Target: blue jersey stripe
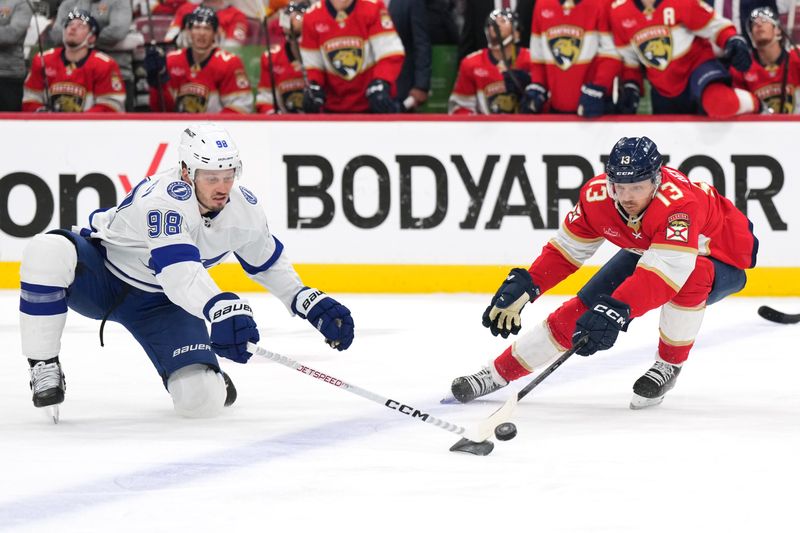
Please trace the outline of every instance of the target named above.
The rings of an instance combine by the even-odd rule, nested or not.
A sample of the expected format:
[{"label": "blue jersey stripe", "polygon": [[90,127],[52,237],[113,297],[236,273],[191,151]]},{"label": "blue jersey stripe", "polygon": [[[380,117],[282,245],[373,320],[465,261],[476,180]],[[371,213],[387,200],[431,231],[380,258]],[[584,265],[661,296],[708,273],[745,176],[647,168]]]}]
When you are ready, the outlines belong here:
[{"label": "blue jersey stripe", "polygon": [[201,262],[200,253],[195,245],[183,244],[175,244],[162,247],[151,250],[151,256],[150,265],[154,268],[155,274],[159,274],[163,269],[173,264],[184,262]]},{"label": "blue jersey stripe", "polygon": [[266,262],[259,266],[253,266],[248,263],[236,253],[234,254],[244,270],[250,275],[254,275],[267,270],[277,261],[282,253],[284,246],[278,239],[273,236],[274,241],[276,246],[274,252]]}]

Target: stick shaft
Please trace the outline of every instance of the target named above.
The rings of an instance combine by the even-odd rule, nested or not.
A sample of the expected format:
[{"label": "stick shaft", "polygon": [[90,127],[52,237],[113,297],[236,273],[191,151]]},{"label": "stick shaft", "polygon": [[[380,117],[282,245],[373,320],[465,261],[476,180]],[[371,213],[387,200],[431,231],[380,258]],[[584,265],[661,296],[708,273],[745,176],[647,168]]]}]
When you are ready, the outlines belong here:
[{"label": "stick shaft", "polygon": [[558,368],[588,341],[588,337],[583,337],[576,342],[575,342],[571,348],[563,353],[534,379],[518,392],[517,397],[517,401],[522,399]]},{"label": "stick shaft", "polygon": [[467,429],[463,427],[423,412],[407,404],[372,392],[300,363],[290,357],[269,351],[252,343],[248,343],[248,351],[254,354],[298,371],[304,374],[361,397],[382,405],[402,415],[430,424],[446,431],[460,435],[467,433]]}]

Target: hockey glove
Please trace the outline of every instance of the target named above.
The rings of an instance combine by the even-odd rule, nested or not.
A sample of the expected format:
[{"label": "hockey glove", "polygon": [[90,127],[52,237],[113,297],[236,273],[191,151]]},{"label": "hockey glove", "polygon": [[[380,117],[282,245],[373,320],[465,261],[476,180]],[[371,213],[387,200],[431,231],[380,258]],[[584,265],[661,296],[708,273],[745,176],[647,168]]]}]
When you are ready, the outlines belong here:
[{"label": "hockey glove", "polygon": [[577,112],[578,115],[586,118],[592,118],[602,116],[605,111],[605,91],[603,87],[592,84],[585,84],[581,86],[579,101]]},{"label": "hockey glove", "polygon": [[296,294],[291,310],[303,318],[307,319],[315,328],[321,332],[330,346],[340,351],[345,350],[350,346],[354,338],[354,323],[349,309],[320,290],[307,287],[305,287]]},{"label": "hockey glove", "polygon": [[538,113],[542,112],[544,105],[548,98],[547,89],[541,85],[534,83],[530,83],[526,88],[520,104],[520,109],[522,113]]},{"label": "hockey glove", "polygon": [[620,331],[627,331],[629,321],[630,307],[623,302],[602,294],[593,306],[578,318],[572,338],[573,344],[586,335],[587,341],[576,353],[583,356],[588,356],[599,350],[605,350],[611,348],[614,344]]},{"label": "hockey glove", "polygon": [[617,111],[621,114],[635,114],[637,113],[640,100],[640,93],[639,86],[634,82],[630,81],[624,83],[619,98]]},{"label": "hockey glove", "polygon": [[741,72],[745,72],[749,70],[752,63],[752,57],[750,47],[744,37],[740,35],[735,35],[728,39],[725,44],[723,57],[732,67]]},{"label": "hockey glove", "polygon": [[378,79],[374,79],[368,86],[365,93],[369,104],[369,108],[372,113],[381,114],[399,113],[402,112],[402,105],[391,98],[391,88],[389,83],[384,80]]},{"label": "hockey glove", "polygon": [[148,46],[146,50],[143,66],[147,74],[147,82],[151,88],[157,88],[161,85],[165,84],[169,79],[169,74],[167,68],[165,51],[160,47],[156,46]]},{"label": "hockey glove", "polygon": [[252,311],[247,301],[239,298],[236,294],[227,292],[218,295],[210,299],[203,309],[204,316],[211,322],[210,344],[213,350],[219,355],[239,363],[246,363],[252,354],[247,351],[247,342],[257,343],[260,338]]},{"label": "hockey glove", "polygon": [[506,339],[510,334],[517,334],[521,328],[521,318],[520,314],[526,303],[534,301],[541,293],[540,289],[535,285],[529,272],[522,268],[513,268],[492,299],[491,303],[486,309],[482,318],[482,325],[490,329],[493,336],[499,335]]},{"label": "hockey glove", "polygon": [[324,90],[320,85],[314,82],[310,82],[303,92],[303,100],[302,104],[304,113],[308,113],[313,114],[322,112],[326,99]]},{"label": "hockey glove", "polygon": [[506,92],[522,96],[527,88],[531,83],[531,77],[529,72],[519,69],[510,69],[512,70],[507,70],[502,73],[506,90]]}]

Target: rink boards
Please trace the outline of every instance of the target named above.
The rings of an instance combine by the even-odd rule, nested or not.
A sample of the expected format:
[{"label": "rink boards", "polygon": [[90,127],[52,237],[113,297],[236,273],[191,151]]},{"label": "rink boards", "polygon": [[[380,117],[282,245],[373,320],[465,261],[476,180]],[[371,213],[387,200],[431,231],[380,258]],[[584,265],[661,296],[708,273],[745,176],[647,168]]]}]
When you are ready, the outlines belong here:
[{"label": "rink boards", "polygon": [[[800,213],[796,205],[800,195],[800,156],[794,145],[798,122],[791,119],[755,119],[727,122],[696,120],[653,121],[637,119],[584,122],[556,117],[542,120],[492,119],[470,121],[423,117],[416,120],[292,119],[277,118],[224,121],[240,148],[245,173],[240,183],[263,203],[271,227],[306,282],[336,292],[493,292],[510,266],[529,265],[552,235],[577,197],[579,185],[603,170],[603,163],[614,142],[622,136],[647,135],[657,142],[669,165],[687,172],[692,179],[710,182],[746,212],[761,243],[758,268],[750,272],[746,295],[800,295]],[[123,120],[3,119],[2,134],[4,167],[0,173],[0,288],[17,287],[20,256],[28,238],[44,230],[84,224],[91,210],[117,204],[143,176],[177,164],[177,142],[186,117],[174,116],[167,120]],[[235,263],[228,263],[211,270],[221,287],[227,290],[257,290]],[[564,293],[574,292],[616,249],[608,244],[583,269],[555,290]]]}]

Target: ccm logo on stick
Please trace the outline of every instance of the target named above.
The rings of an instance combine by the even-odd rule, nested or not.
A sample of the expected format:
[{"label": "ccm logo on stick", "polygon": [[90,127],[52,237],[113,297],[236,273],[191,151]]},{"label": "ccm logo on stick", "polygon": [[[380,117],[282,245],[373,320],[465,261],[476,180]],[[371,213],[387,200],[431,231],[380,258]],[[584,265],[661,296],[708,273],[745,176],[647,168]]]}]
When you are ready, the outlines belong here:
[{"label": "ccm logo on stick", "polygon": [[390,399],[384,404],[388,407],[392,409],[397,410],[404,414],[411,416],[413,418],[418,417],[424,420],[428,420],[429,414],[421,412],[417,409],[410,406],[403,404],[401,404],[398,402]]}]

